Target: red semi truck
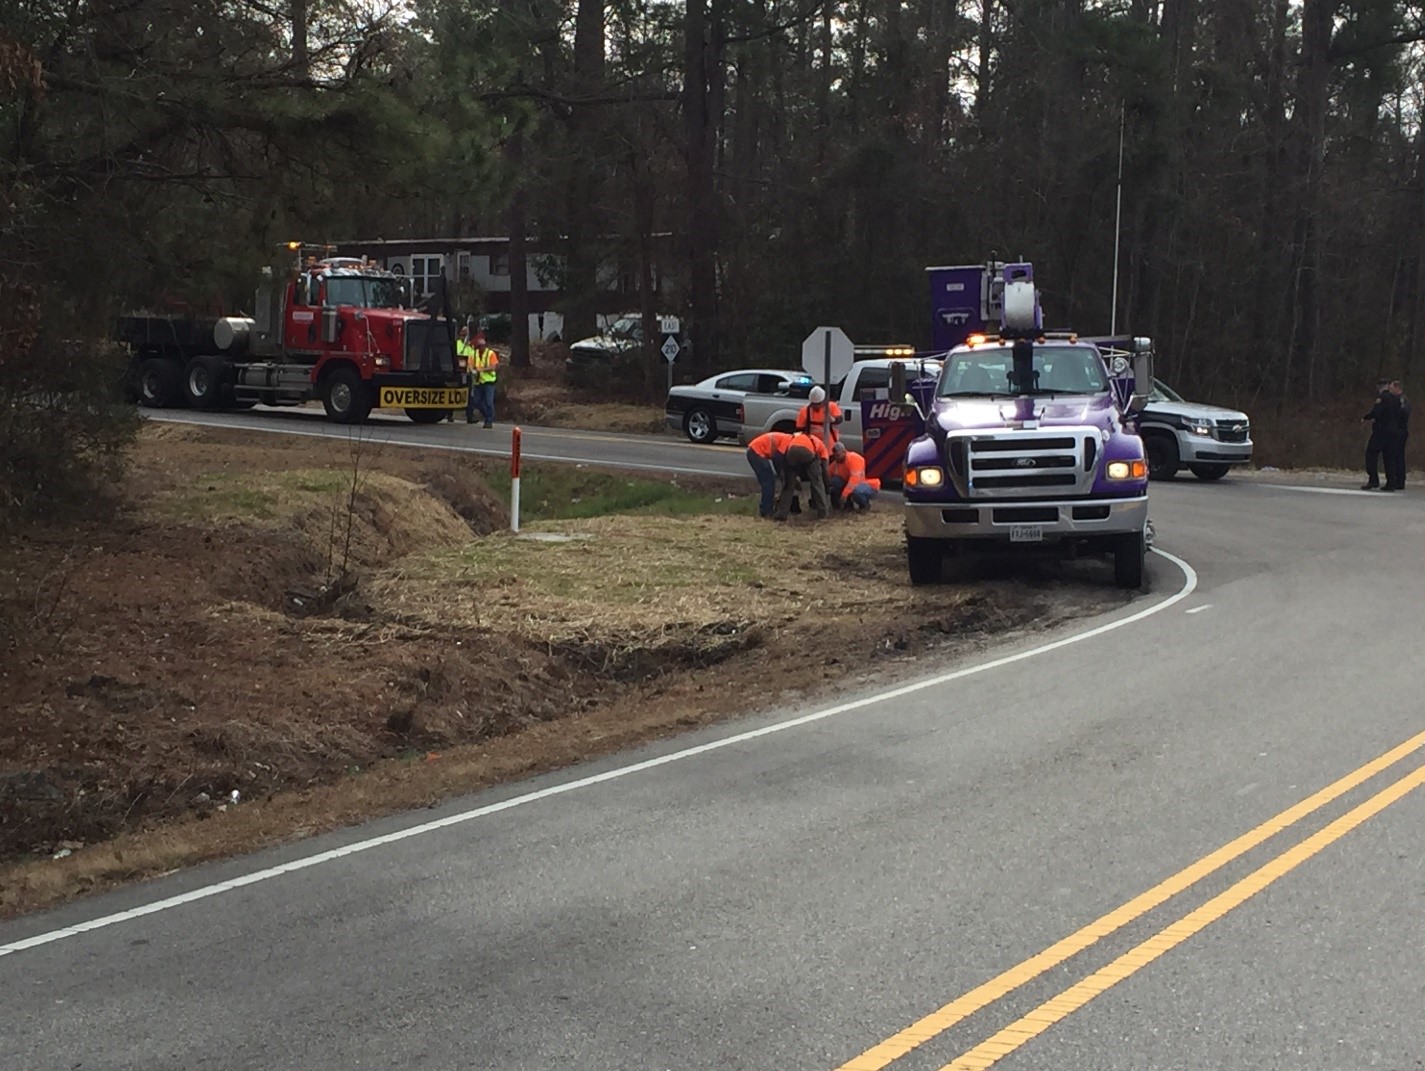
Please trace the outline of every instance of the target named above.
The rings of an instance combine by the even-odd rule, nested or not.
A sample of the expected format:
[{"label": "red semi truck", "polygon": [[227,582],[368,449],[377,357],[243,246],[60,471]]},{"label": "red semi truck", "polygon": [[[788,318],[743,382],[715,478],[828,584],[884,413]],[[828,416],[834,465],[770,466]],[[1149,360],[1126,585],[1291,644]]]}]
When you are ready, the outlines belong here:
[{"label": "red semi truck", "polygon": [[249,408],[256,404],[297,406],[315,398],[322,402],[329,420],[350,424],[363,423],[373,408],[402,409],[415,423],[435,423],[466,404],[468,388],[455,359],[455,329],[450,316],[436,317],[414,308],[408,281],[360,258],[317,257],[331,249],[292,242],[284,247],[291,260],[268,273],[257,292],[253,316],[202,318],[150,315],[121,316],[115,336],[131,350],[128,379],[131,395],[144,406],[160,408],[183,404],[206,410]]}]

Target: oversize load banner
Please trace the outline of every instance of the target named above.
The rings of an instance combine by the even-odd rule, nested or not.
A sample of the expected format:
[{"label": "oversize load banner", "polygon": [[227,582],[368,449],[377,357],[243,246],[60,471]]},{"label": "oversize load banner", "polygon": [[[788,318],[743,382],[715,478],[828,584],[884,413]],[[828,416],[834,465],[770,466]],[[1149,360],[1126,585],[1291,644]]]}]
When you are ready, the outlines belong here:
[{"label": "oversize load banner", "polygon": [[378,408],[413,408],[458,409],[466,407],[468,399],[468,390],[464,388],[422,388],[383,386],[379,392]]}]

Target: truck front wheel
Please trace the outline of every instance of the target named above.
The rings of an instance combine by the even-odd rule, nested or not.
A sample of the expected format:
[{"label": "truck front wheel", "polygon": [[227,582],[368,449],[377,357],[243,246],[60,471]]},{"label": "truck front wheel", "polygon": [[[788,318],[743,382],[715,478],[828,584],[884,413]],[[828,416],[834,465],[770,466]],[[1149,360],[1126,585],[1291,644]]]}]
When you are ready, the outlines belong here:
[{"label": "truck front wheel", "polygon": [[175,403],[179,398],[182,385],[180,369],[174,362],[161,358],[154,357],[144,360],[139,367],[137,377],[137,391],[141,405],[150,408],[165,408]]},{"label": "truck front wheel", "polygon": [[943,549],[939,541],[920,537],[906,536],[906,542],[908,567],[912,585],[923,585],[937,583],[941,578],[943,555]]},{"label": "truck front wheel", "polygon": [[1141,589],[1145,582],[1146,545],[1145,534],[1141,531],[1120,536],[1114,550],[1115,581],[1118,587],[1128,589]]},{"label": "truck front wheel", "polygon": [[340,367],[329,374],[323,382],[322,401],[328,419],[345,424],[359,424],[364,422],[373,407],[373,401],[369,387],[352,368]]},{"label": "truck front wheel", "polygon": [[453,410],[437,409],[425,409],[407,408],[405,411],[408,418],[414,423],[427,425],[439,423],[452,415]]},{"label": "truck front wheel", "polygon": [[227,364],[218,358],[207,356],[197,356],[188,362],[183,374],[183,391],[189,405],[196,409],[211,410],[221,407],[225,401]]}]

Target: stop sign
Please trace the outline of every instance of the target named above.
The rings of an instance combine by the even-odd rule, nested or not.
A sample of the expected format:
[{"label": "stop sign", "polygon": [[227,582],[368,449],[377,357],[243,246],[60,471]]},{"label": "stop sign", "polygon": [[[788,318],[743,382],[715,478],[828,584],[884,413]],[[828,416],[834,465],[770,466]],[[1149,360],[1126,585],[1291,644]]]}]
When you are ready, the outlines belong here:
[{"label": "stop sign", "polygon": [[820,326],[808,335],[802,346],[802,367],[810,376],[828,386],[845,378],[852,368],[854,361],[854,346],[850,339],[839,327]]}]

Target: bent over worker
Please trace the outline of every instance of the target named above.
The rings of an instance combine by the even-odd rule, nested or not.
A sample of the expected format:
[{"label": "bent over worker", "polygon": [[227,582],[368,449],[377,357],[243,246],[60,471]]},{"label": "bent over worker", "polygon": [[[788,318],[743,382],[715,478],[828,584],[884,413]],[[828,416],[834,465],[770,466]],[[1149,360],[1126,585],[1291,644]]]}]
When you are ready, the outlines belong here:
[{"label": "bent over worker", "polygon": [[805,432],[821,441],[825,442],[829,420],[831,442],[835,443],[840,438],[836,427],[843,419],[842,411],[836,402],[827,400],[826,392],[821,386],[815,386],[809,393],[809,404],[802,407],[798,413],[795,425],[797,431]]},{"label": "bent over worker", "polygon": [[824,442],[802,431],[791,435],[785,454],[782,489],[773,517],[785,521],[790,513],[798,482],[803,481],[810,487],[811,503],[819,519],[825,519],[829,513],[825,479],[825,463],[829,454]]},{"label": "bent over worker", "polygon": [[759,506],[759,516],[766,518],[772,516],[778,481],[783,475],[786,449],[793,436],[788,433],[772,431],[758,436],[751,440],[747,449],[747,459],[758,481],[761,491]]},{"label": "bent over worker", "polygon": [[472,338],[473,346],[469,359],[470,396],[466,413],[466,422],[473,424],[475,411],[479,410],[483,417],[485,429],[493,427],[495,399],[495,387],[499,362],[499,354],[487,346],[484,333],[478,330]]},{"label": "bent over worker", "polygon": [[838,442],[832,449],[828,466],[829,478],[829,493],[834,504],[838,504],[847,509],[868,510],[872,498],[879,492],[881,484],[879,478],[867,478],[864,456],[856,452],[849,451],[843,443]]}]

